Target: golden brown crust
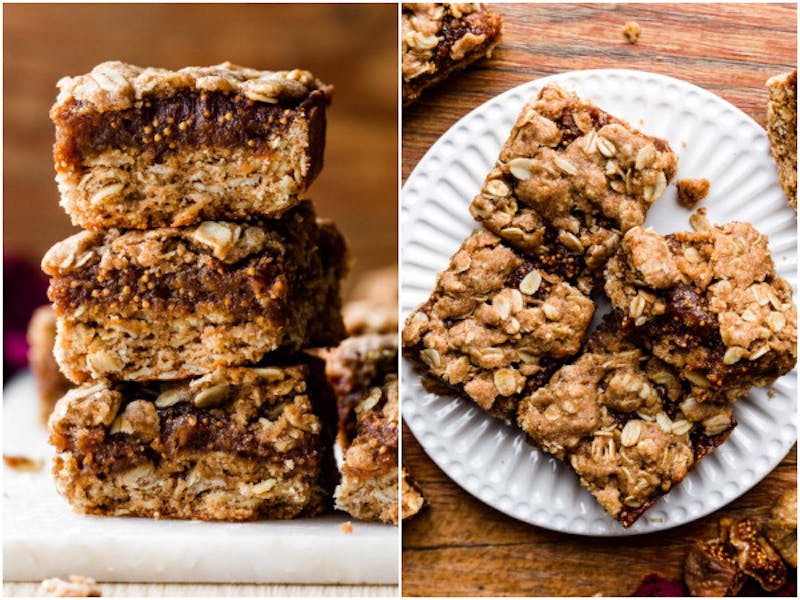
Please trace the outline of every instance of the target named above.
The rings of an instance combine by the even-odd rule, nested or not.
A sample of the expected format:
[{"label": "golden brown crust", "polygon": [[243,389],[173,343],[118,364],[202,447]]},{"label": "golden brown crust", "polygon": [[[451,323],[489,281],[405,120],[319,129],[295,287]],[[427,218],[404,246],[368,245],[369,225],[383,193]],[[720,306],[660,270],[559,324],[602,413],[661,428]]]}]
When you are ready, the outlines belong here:
[{"label": "golden brown crust", "polygon": [[404,520],[415,516],[423,508],[425,501],[423,494],[405,467],[401,468],[401,519]]},{"label": "golden brown crust", "polygon": [[634,44],[637,42],[642,30],[641,26],[637,22],[633,21],[625,22],[622,32],[625,37],[630,44]]},{"label": "golden brown crust", "polygon": [[403,105],[407,106],[416,101],[425,89],[447,78],[454,72],[465,67],[483,57],[490,57],[493,50],[500,41],[502,30],[502,18],[483,3],[402,3],[402,47]]},{"label": "golden brown crust", "polygon": [[707,196],[710,188],[710,183],[705,179],[683,179],[675,181],[678,194],[678,203],[682,206],[686,208],[692,209]]},{"label": "golden brown crust", "polygon": [[396,333],[398,329],[398,273],[396,265],[380,268],[366,272],[357,280],[343,308],[343,316],[348,335],[358,335],[370,333],[382,334],[387,333]]}]

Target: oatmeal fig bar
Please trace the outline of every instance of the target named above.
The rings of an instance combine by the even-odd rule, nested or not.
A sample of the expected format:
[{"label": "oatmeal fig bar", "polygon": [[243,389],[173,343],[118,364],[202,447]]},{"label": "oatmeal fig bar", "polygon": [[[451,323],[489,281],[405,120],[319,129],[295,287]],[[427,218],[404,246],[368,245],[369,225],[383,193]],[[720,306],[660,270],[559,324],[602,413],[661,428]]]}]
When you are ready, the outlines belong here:
[{"label": "oatmeal fig bar", "polygon": [[179,227],[210,220],[242,220],[280,214],[295,204],[321,169],[325,139],[325,111],[333,90],[306,71],[259,71],[226,63],[208,67],[188,67],[176,71],[139,67],[119,62],[104,62],[85,75],[64,78],[58,82],[60,93],[49,114],[57,129],[54,156],[61,202],[74,224],[87,229]]},{"label": "oatmeal fig bar", "polygon": [[792,71],[771,77],[766,84],[769,91],[769,97],[767,117],[767,130],[771,148],[771,153],[777,164],[779,180],[790,205],[796,210],[797,206],[797,68]]},{"label": "oatmeal fig bar", "polygon": [[388,373],[380,384],[362,391],[361,398],[354,408],[355,435],[345,450],[341,472],[341,481],[334,493],[336,507],[359,519],[374,520],[397,524],[399,519],[399,487],[398,450],[399,420],[397,375]]},{"label": "oatmeal fig bar", "polygon": [[354,408],[361,400],[364,392],[382,384],[388,374],[398,374],[398,348],[397,333],[392,334],[370,334],[348,337],[336,347],[322,353],[326,366],[326,375],[336,394],[339,417],[339,438],[343,446],[347,446],[355,435]]},{"label": "oatmeal fig bar", "polygon": [[501,40],[502,18],[484,3],[402,3],[402,93],[404,106],[409,105],[418,99],[424,90],[442,81],[457,71],[484,57],[490,57],[493,50]]},{"label": "oatmeal fig bar", "polygon": [[57,449],[53,470],[58,490],[80,513],[233,521],[263,518],[292,518],[327,510],[336,480],[332,449],[336,405],[319,361],[308,357],[297,362],[279,366],[241,367],[217,370],[202,377],[176,382],[122,383],[93,382],[68,392],[59,402],[50,419],[50,441]]},{"label": "oatmeal fig bar", "polygon": [[74,386],[61,372],[54,356],[54,350],[57,326],[55,313],[51,305],[44,305],[35,310],[28,325],[26,337],[29,345],[28,360],[31,371],[35,379],[39,397],[42,420],[45,423],[56,403],[66,392]]},{"label": "oatmeal fig bar", "polygon": [[[396,400],[398,345],[397,333],[387,334],[366,334],[347,338],[339,346],[324,353],[327,377],[337,395],[339,426],[338,440],[344,451],[342,479],[338,493],[337,508],[347,511],[355,518],[396,523],[417,514],[424,502],[421,492],[412,482],[405,469],[400,470],[398,481],[396,440],[399,435]],[[403,495],[398,518],[398,484]],[[387,451],[394,456],[383,457]]]},{"label": "oatmeal fig bar", "polygon": [[403,354],[424,374],[477,403],[483,410],[507,423],[515,422],[518,402],[545,383],[565,359],[579,352],[595,310],[592,301],[580,291],[557,276],[547,272],[536,260],[513,249],[491,232],[480,231],[472,234],[454,255],[447,270],[439,275],[436,286],[429,300],[408,316],[402,336]]},{"label": "oatmeal fig bar", "polygon": [[677,159],[667,141],[640,133],[621,120],[551,83],[544,87],[537,96],[525,105],[502,148],[496,165],[486,178],[482,190],[473,200],[470,210],[473,217],[513,246],[546,262],[550,271],[558,273],[587,293],[601,282],[605,262],[615,251],[623,234],[632,227],[642,224],[650,206],[663,192],[677,171]]},{"label": "oatmeal fig bar", "polygon": [[55,355],[65,375],[76,384],[99,378],[127,380],[179,379],[204,374],[223,366],[239,366],[260,361],[265,354],[277,350],[286,353],[306,347],[337,344],[344,336],[339,299],[339,284],[346,271],[347,256],[343,238],[330,222],[316,221],[310,202],[305,202],[278,220],[238,223],[208,221],[194,227],[133,231],[82,232],[56,245],[44,257],[43,268],[51,277],[49,295],[59,316]]},{"label": "oatmeal fig bar", "polygon": [[658,357],[678,369],[680,376],[712,391],[724,393],[731,401],[744,394],[753,386],[767,386],[792,369],[796,363],[797,313],[789,283],[777,275],[768,247],[768,239],[749,224],[740,222],[712,227],[701,211],[691,218],[698,231],[662,235],[642,227],[633,228],[625,235],[618,252],[608,263],[605,289],[614,307],[623,317],[624,325]]},{"label": "oatmeal fig bar", "polygon": [[[539,447],[567,463],[579,477],[581,485],[590,491],[605,511],[625,527],[632,525],[656,500],[681,481],[696,463],[726,439],[736,424],[731,405],[720,396],[709,397],[706,390],[690,382],[680,380],[673,368],[627,340],[619,325],[619,318],[611,314],[588,340],[586,351],[573,363],[558,370],[547,384],[527,395],[519,404],[518,424]],[[701,394],[706,396],[703,402],[696,400]]]}]

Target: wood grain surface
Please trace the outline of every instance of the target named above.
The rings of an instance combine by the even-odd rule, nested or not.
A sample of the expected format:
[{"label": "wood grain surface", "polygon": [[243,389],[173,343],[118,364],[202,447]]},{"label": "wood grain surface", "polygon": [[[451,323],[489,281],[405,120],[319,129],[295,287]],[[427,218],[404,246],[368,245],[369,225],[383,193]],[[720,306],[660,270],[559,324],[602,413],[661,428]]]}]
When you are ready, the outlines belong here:
[{"label": "wood grain surface", "polygon": [[[764,125],[766,120],[766,78],[796,65],[796,4],[604,4],[582,5],[552,4],[498,4],[494,7],[504,18],[504,39],[493,55],[425,94],[419,103],[403,111],[402,172],[404,181],[431,145],[460,118],[489,99],[516,86],[552,73],[591,68],[632,68],[670,75],[700,86],[724,98]],[[708,517],[665,532],[625,538],[606,539],[559,534],[516,521],[484,505],[457,486],[432,463],[406,427],[403,437],[403,459],[424,492],[430,506],[403,526],[403,595],[446,595],[623,596],[631,594],[645,575],[655,573],[668,578],[680,578],[687,549],[697,537],[712,535],[720,516],[765,515],[771,502],[784,491],[797,486],[796,446],[771,474],[744,496]],[[621,32],[627,20],[639,22],[643,30],[636,45],[628,44]]]},{"label": "wood grain surface", "polygon": [[120,5],[16,4],[3,6],[4,58],[4,249],[37,263],[50,245],[75,231],[59,204],[52,161],[53,127],[47,114],[56,97],[56,83],[62,76],[82,74],[104,60],[120,60],[144,66],[176,67],[215,64],[226,60],[255,68],[272,69],[305,68],[336,88],[328,116],[328,134],[324,169],[307,196],[316,202],[319,214],[333,218],[346,235],[356,261],[353,274],[396,261],[398,157],[397,50],[397,5],[194,5],[160,4]]}]

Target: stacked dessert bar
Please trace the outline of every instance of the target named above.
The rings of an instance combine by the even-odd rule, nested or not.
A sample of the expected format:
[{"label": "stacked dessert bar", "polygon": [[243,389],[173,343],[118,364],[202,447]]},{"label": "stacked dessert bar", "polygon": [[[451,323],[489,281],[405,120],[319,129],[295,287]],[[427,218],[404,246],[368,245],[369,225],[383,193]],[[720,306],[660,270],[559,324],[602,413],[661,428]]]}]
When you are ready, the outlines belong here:
[{"label": "stacked dessert bar", "polygon": [[[424,502],[421,494],[404,469],[398,469],[399,408],[398,401],[397,271],[395,266],[370,272],[359,280],[349,302],[345,304],[343,312],[348,338],[325,354],[327,376],[337,395],[339,414],[339,443],[343,450],[341,480],[335,491],[336,507],[359,519],[397,523],[418,513]],[[402,488],[402,498],[399,493],[398,477]]]},{"label": "stacked dessert bar", "polygon": [[[566,462],[602,507],[627,528],[731,433],[736,424],[731,404],[755,385],[769,385],[796,363],[796,313],[789,284],[776,275],[765,237],[743,222],[713,227],[700,211],[691,221],[696,231],[663,236],[642,227],[649,207],[662,194],[677,171],[677,158],[666,141],[640,133],[622,121],[554,85],[547,85],[523,109],[471,208],[471,214],[486,227],[470,236],[452,258],[428,301],[410,314],[403,330],[403,354],[421,371],[424,380],[467,397],[492,416],[519,427],[543,450]],[[603,288],[615,310],[586,341],[595,306],[589,294]]]},{"label": "stacked dessert bar", "polygon": [[51,279],[49,294],[57,316],[55,355],[63,373],[76,385],[58,403],[50,419],[51,442],[57,449],[54,472],[58,489],[78,511],[97,514],[225,520],[293,517],[318,513],[329,505],[337,477],[331,450],[336,420],[335,400],[321,361],[301,352],[306,348],[335,345],[344,337],[338,288],[347,268],[345,241],[332,223],[317,218],[311,202],[300,198],[322,168],[326,109],[332,90],[305,71],[262,72],[227,64],[170,71],[111,62],[98,65],[88,74],[59,81],[60,96],[50,113],[56,127],[55,162],[62,205],[82,231],[49,249],[42,266]]}]

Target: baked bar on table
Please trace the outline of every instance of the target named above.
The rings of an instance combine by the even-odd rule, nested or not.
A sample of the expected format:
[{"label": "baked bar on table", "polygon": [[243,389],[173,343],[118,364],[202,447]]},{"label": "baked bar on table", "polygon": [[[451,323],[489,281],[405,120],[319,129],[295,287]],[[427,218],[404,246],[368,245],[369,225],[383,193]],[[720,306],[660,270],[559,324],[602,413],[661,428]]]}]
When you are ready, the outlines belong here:
[{"label": "baked bar on table", "polygon": [[494,48],[500,41],[502,26],[502,18],[482,3],[402,3],[402,72],[403,80],[402,91],[404,107],[416,101],[425,89],[444,80],[453,73],[484,57],[490,57]]},{"label": "baked bar on table", "polygon": [[792,369],[796,363],[797,313],[790,284],[777,275],[769,251],[767,238],[747,223],[737,222],[712,227],[701,213],[691,218],[698,231],[662,235],[642,227],[633,228],[625,236],[618,252],[608,263],[605,289],[614,307],[624,317],[624,325],[658,357],[678,369],[681,376],[714,393],[721,392],[732,401],[745,394],[753,386],[767,386]]},{"label": "baked bar on table", "polygon": [[413,516],[419,513],[425,503],[425,500],[422,492],[405,467],[402,467],[400,474],[401,503],[400,510],[401,519],[404,520]]},{"label": "baked bar on table", "polygon": [[199,378],[174,382],[126,383],[93,383],[71,390],[57,405],[50,419],[50,441],[57,449],[53,470],[58,490],[77,511],[94,514],[237,521],[264,518],[289,518],[316,514],[328,508],[337,477],[331,449],[335,424],[335,402],[319,361],[309,357],[301,362],[280,366],[223,368]]},{"label": "baked bar on table", "polygon": [[189,67],[176,71],[139,67],[118,62],[105,62],[84,75],[59,80],[60,93],[49,115],[56,125],[55,162],[61,202],[75,224],[87,229],[176,227],[194,224],[205,220],[243,220],[282,213],[296,203],[322,167],[325,132],[325,110],[333,90],[306,71],[259,71],[226,63],[208,67]]},{"label": "baked bar on table", "polygon": [[539,447],[569,464],[580,479],[581,485],[590,491],[605,511],[625,527],[632,525],[657,499],[679,483],[699,460],[727,439],[736,423],[729,403],[722,397],[706,397],[702,403],[695,400],[704,390],[698,385],[679,379],[675,370],[629,341],[620,328],[619,318],[612,315],[607,317],[587,342],[587,349],[575,362],[558,370],[548,383],[524,398],[519,405],[518,424]]},{"label": "baked bar on table", "polygon": [[354,409],[356,419],[355,436],[345,450],[340,482],[334,494],[336,507],[359,519],[374,520],[397,524],[399,518],[398,419],[399,419],[397,377],[394,373],[386,376],[381,385],[363,391],[361,399]]},{"label": "baked bar on table", "polygon": [[354,417],[354,409],[361,400],[364,392],[382,384],[388,374],[397,374],[398,349],[397,334],[366,334],[347,338],[338,346],[323,353],[326,363],[326,376],[336,393],[339,416],[339,440],[345,448],[355,436],[356,421]]},{"label": "baked bar on table", "polygon": [[769,93],[767,120],[767,131],[771,147],[771,153],[777,164],[779,180],[790,204],[796,211],[797,207],[797,68],[792,71],[773,76],[766,83]]},{"label": "baked bar on table", "polygon": [[346,253],[343,239],[331,223],[316,221],[310,202],[305,202],[277,220],[236,223],[208,221],[194,227],[133,231],[82,232],[52,247],[43,260],[43,270],[52,277],[49,293],[59,318],[55,355],[65,375],[76,384],[103,377],[118,380],[178,379],[204,374],[217,368],[259,362],[268,352],[279,350],[285,353],[314,345],[336,345],[344,336],[339,299],[339,282],[346,269]]},{"label": "baked bar on table", "polygon": [[515,422],[518,402],[544,384],[565,360],[579,351],[592,319],[594,305],[588,297],[556,275],[544,271],[540,263],[507,245],[490,231],[472,233],[454,255],[447,270],[439,275],[436,286],[429,300],[409,315],[402,334],[403,355],[422,373],[475,402],[485,411],[509,424]]},{"label": "baked bar on table", "polygon": [[56,334],[56,315],[51,305],[44,305],[35,310],[28,325],[27,338],[29,346],[28,358],[30,368],[35,379],[39,396],[42,419],[46,421],[57,401],[70,389],[75,386],[61,372],[54,356],[54,349]]},{"label": "baked bar on table", "polygon": [[489,229],[520,250],[539,257],[549,270],[574,283],[586,293],[601,282],[605,262],[615,251],[624,232],[644,222],[649,207],[663,192],[677,171],[677,158],[666,141],[636,131],[623,121],[551,83],[525,105],[501,150],[498,162],[486,178],[482,189],[470,207],[471,215]]}]

